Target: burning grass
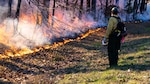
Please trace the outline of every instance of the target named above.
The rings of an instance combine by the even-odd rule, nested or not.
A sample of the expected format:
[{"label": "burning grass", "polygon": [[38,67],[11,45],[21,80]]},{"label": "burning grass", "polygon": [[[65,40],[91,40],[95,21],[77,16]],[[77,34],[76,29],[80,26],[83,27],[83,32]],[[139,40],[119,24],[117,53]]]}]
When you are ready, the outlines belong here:
[{"label": "burning grass", "polygon": [[[69,38],[65,40],[66,39],[64,39],[60,41],[52,43],[54,44],[51,44],[47,45],[49,44],[46,45],[33,48],[23,48],[19,49],[14,47],[13,49],[13,47],[9,47],[9,46],[8,44],[8,48],[4,49],[4,52],[1,53],[0,58],[4,58],[15,57],[20,57],[27,54],[35,53],[42,50],[46,49],[55,48],[59,46],[63,45],[69,42],[77,40],[80,40],[87,37],[88,35],[92,33],[100,30],[100,28],[96,29],[90,30],[83,34],[79,35],[77,35],[79,36],[73,39]],[[6,42],[4,42],[4,44],[8,43]],[[4,45],[1,47],[5,47],[5,45]],[[61,37],[60,39],[62,39]]]},{"label": "burning grass", "polygon": [[[66,18],[65,17],[65,15],[62,17],[62,13],[57,14],[54,18],[53,16],[54,21],[53,25],[49,26],[47,26],[43,23],[44,24],[37,24],[36,22],[38,18],[37,17],[36,13],[27,14],[21,13],[19,18],[12,19],[14,18],[6,18],[0,25],[0,44],[3,46],[0,46],[1,47],[4,49],[2,53],[1,51],[0,58],[5,58],[22,56],[28,54],[34,53],[45,49],[55,48],[56,47],[67,43],[75,40],[79,40],[84,38],[89,35],[89,34],[99,30],[100,29],[94,30],[88,28],[92,28],[94,23],[96,22],[90,21],[92,22],[88,21],[80,20],[79,18],[75,17],[74,19],[70,18],[67,19],[71,19],[74,21],[69,22],[67,22],[71,20],[67,20],[67,21],[61,18]],[[52,17],[48,19],[50,24],[52,23],[51,21]],[[39,18],[41,20],[42,20],[40,16]],[[78,26],[74,26],[77,25],[78,23]]]}]

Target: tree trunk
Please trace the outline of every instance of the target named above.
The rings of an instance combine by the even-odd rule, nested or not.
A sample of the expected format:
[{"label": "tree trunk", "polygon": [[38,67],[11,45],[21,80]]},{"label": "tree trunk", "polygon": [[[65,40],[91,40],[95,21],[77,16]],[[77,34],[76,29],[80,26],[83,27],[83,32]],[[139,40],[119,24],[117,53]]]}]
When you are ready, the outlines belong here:
[{"label": "tree trunk", "polygon": [[[40,12],[40,10],[39,12],[37,8],[37,17],[36,24],[41,25],[42,25],[42,16]],[[41,5],[40,4],[40,1],[38,0],[37,1],[37,6]]]},{"label": "tree trunk", "polygon": [[92,0],[92,9],[91,7],[93,17],[94,17],[95,20],[96,18],[96,0]]},{"label": "tree trunk", "polygon": [[138,5],[137,0],[134,1],[133,12],[133,19],[137,18],[136,17],[137,11],[138,9]]},{"label": "tree trunk", "polygon": [[50,0],[44,0],[42,4],[43,6],[41,13],[42,13],[42,23],[46,24],[48,27],[49,23],[48,21],[49,17],[49,5],[50,7],[49,3],[50,5]]},{"label": "tree trunk", "polygon": [[105,9],[105,14],[104,12],[106,18],[108,15],[107,11],[108,13],[107,8],[108,10],[108,0],[106,0]]},{"label": "tree trunk", "polygon": [[115,2],[118,6],[118,1],[120,0],[115,0]]},{"label": "tree trunk", "polygon": [[108,0],[106,0],[105,10],[106,9],[108,8]]},{"label": "tree trunk", "polygon": [[[72,8],[73,14],[75,14],[76,10],[76,6],[78,5],[78,0],[74,0]],[[73,17],[74,20],[74,15]]]},{"label": "tree trunk", "polygon": [[69,3],[68,0],[66,0],[66,10],[68,10]]},{"label": "tree trunk", "polygon": [[88,9],[86,9],[89,14],[90,10],[90,0],[87,0],[87,7],[86,8]]},{"label": "tree trunk", "polygon": [[55,10],[55,5],[56,1],[55,3],[56,0],[54,0],[53,3],[52,16],[52,22],[51,24],[52,28],[54,24],[54,20]]},{"label": "tree trunk", "polygon": [[145,7],[145,0],[142,0],[140,8],[140,12],[143,13],[143,10],[144,12],[146,8]]},{"label": "tree trunk", "polygon": [[80,3],[79,15],[79,19],[83,18],[82,17],[83,9],[83,0],[81,0]]},{"label": "tree trunk", "polygon": [[12,8],[11,10],[12,6],[12,0],[9,0],[8,5],[9,5],[8,16],[9,18],[11,15]]},{"label": "tree trunk", "polygon": [[17,11],[16,12],[16,16],[14,17],[18,18],[20,14],[20,12],[21,0],[18,0]]},{"label": "tree trunk", "polygon": [[55,0],[53,2],[53,7],[52,16],[56,15],[55,14]]}]

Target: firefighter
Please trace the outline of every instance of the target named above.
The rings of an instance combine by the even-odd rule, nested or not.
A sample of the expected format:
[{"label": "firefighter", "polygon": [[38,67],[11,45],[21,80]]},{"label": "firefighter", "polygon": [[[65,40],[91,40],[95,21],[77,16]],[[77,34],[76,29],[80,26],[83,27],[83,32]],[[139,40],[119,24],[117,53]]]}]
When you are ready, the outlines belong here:
[{"label": "firefighter", "polygon": [[118,66],[118,52],[120,48],[121,42],[121,41],[120,37],[118,37],[114,35],[111,34],[112,32],[117,26],[118,20],[114,17],[119,17],[118,14],[119,12],[117,7],[113,7],[111,10],[111,17],[109,18],[108,25],[106,31],[106,33],[102,41],[102,45],[109,45],[107,47],[108,53],[109,63],[110,67]]}]

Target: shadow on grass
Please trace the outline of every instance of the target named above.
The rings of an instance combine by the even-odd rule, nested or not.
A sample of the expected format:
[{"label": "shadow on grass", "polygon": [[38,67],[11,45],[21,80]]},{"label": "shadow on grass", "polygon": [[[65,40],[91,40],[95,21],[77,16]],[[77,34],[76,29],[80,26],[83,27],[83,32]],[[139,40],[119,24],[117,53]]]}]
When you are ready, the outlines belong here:
[{"label": "shadow on grass", "polygon": [[[129,51],[124,54],[127,54],[132,53],[136,53],[136,52],[141,50],[142,49],[144,53],[144,50],[147,50],[150,44],[150,39],[148,38],[143,38],[141,39],[135,40],[127,42],[123,45],[123,48],[128,50],[129,48]],[[54,73],[61,74],[65,74],[78,73],[80,72],[85,73],[91,71],[102,71],[99,69],[94,69],[96,68],[90,69],[86,68],[85,66],[77,65],[75,66],[66,68],[58,70],[59,71],[54,71]],[[150,61],[146,61],[146,63],[140,64],[135,64],[137,63],[131,64],[126,64],[115,67],[115,69],[124,70],[133,69],[131,70],[140,71],[150,70],[150,66],[148,65],[150,65]],[[134,60],[134,59],[138,60],[144,58],[149,58],[145,56],[141,56],[133,57],[135,56],[131,56],[127,58],[126,57],[125,61],[130,60]],[[85,46],[83,43],[82,45],[77,43],[79,45],[77,45],[78,47],[82,47],[86,49],[90,50],[97,49],[90,46]],[[72,46],[77,46],[75,45],[77,44],[73,44]],[[112,68],[107,68],[110,69]],[[114,69],[113,67],[112,69]]]},{"label": "shadow on grass", "polygon": [[106,69],[107,70],[115,69],[118,70],[124,70],[125,71],[131,69],[129,70],[138,71],[143,71],[150,70],[150,66],[149,65],[139,64],[132,64],[130,65],[121,65],[113,67]]},{"label": "shadow on grass", "polygon": [[1,81],[0,79],[0,84],[14,84],[10,82]]},{"label": "shadow on grass", "polygon": [[148,50],[149,52],[150,46],[150,38],[142,38],[140,39],[139,39],[127,42],[122,46],[123,48],[124,54],[123,52],[124,56],[126,54],[130,54],[131,52],[131,55],[122,58],[123,62],[121,62],[122,65],[114,68],[117,68],[115,69],[126,70],[130,69],[140,71],[150,70],[150,61],[147,61],[150,59],[149,54],[150,56],[150,53],[145,51]]},{"label": "shadow on grass", "polygon": [[93,43],[89,42],[91,43],[87,43],[83,42],[85,43],[72,42],[66,45],[70,45],[76,47],[81,47],[88,50],[98,50],[100,48],[90,45]]},{"label": "shadow on grass", "polygon": [[[90,68],[86,66],[80,65],[75,65],[71,67],[64,68],[53,71],[53,72],[55,75],[66,74],[70,74],[81,73],[85,73],[95,71],[102,71],[106,70],[106,66],[108,66],[108,64],[102,64],[98,67],[101,67],[101,69],[98,68],[98,70],[95,66],[95,68]],[[105,66],[105,70],[104,68]]]},{"label": "shadow on grass", "polygon": [[122,45],[122,49],[129,49],[129,51],[135,49],[135,50],[139,49],[143,46],[146,46],[147,49],[149,47],[150,49],[150,38],[142,38],[140,39],[135,40],[127,42],[126,42]]},{"label": "shadow on grass", "polygon": [[150,70],[150,66],[149,65],[139,64],[132,64],[134,65],[130,64],[132,65],[126,65],[118,66],[117,69],[124,70],[133,69],[131,70],[139,71],[143,71]]},{"label": "shadow on grass", "polygon": [[[69,74],[82,73],[90,72],[97,71],[103,71],[112,69],[125,70],[125,71],[129,69],[135,71],[143,71],[150,70],[150,66],[149,65],[139,64],[136,64],[132,65],[122,65],[114,67],[109,68],[109,67],[103,70],[101,69],[91,68],[93,69],[87,69],[89,68],[81,65],[76,65],[72,67],[65,68],[56,70],[53,72],[55,75],[65,74]],[[102,64],[102,68],[104,66],[110,66],[108,64],[104,64],[103,66]]]},{"label": "shadow on grass", "polygon": [[6,67],[7,68],[11,70],[12,71],[13,71],[24,74],[28,74],[37,75],[45,73],[43,72],[46,71],[53,70],[54,68],[55,67],[47,66],[43,66],[37,65],[31,62],[27,63],[22,60],[23,59],[17,58],[13,58],[15,59],[12,58],[10,59],[6,59],[0,60],[0,66]]}]

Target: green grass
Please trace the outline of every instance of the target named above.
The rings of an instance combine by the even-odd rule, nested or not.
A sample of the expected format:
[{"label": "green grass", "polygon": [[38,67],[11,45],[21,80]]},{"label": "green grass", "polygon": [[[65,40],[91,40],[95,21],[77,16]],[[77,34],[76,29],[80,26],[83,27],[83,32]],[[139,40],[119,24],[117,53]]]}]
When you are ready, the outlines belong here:
[{"label": "green grass", "polygon": [[150,31],[150,26],[149,28],[145,28],[146,31]]},{"label": "green grass", "polygon": [[141,83],[145,84],[143,83],[147,84],[149,80],[148,79],[148,78],[150,75],[143,71],[144,72],[138,72],[133,70],[127,69],[129,70],[125,70],[109,69],[111,70],[101,71],[103,72],[98,71],[94,71],[93,73],[93,71],[88,73],[84,73],[70,74],[66,74],[64,79],[59,82],[59,84],[143,84]]},{"label": "green grass", "polygon": [[[135,40],[128,42],[127,42],[121,46],[123,46],[122,51],[119,56],[120,56],[119,62],[119,66],[114,68],[109,68],[103,71],[93,70],[85,72],[73,73],[69,74],[65,74],[63,79],[59,81],[59,84],[149,84],[150,82],[150,46],[150,39],[144,38],[136,40]],[[91,46],[93,46],[97,48],[100,44],[96,43]]]}]

